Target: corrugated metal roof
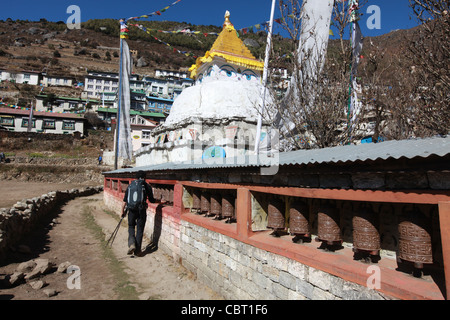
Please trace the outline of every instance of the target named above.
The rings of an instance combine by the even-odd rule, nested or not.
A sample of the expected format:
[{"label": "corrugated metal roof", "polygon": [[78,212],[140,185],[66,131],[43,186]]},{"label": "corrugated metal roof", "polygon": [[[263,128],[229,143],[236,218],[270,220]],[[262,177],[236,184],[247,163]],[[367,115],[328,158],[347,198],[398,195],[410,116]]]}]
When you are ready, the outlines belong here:
[{"label": "corrugated metal roof", "polygon": [[329,148],[308,150],[301,150],[280,154],[280,165],[288,165],[309,164],[329,162],[331,163],[363,161],[369,161],[405,158],[411,159],[417,157],[425,158],[433,154],[441,157],[450,153],[450,137],[444,138],[436,138],[386,141],[381,143],[369,143],[357,145],[348,145]]},{"label": "corrugated metal roof", "polygon": [[155,165],[121,169],[103,173],[120,173],[135,172],[139,170],[150,171],[204,169],[219,168],[256,167],[268,166],[274,164],[281,166],[332,163],[350,163],[358,161],[369,161],[395,159],[405,158],[410,159],[418,157],[426,158],[432,155],[442,157],[450,154],[450,137],[444,138],[435,138],[387,141],[380,143],[371,143],[356,145],[347,145],[328,148],[307,150],[302,150],[280,153],[278,158],[258,158],[255,156],[250,156],[234,158],[218,158],[200,161],[196,163],[166,163]]}]

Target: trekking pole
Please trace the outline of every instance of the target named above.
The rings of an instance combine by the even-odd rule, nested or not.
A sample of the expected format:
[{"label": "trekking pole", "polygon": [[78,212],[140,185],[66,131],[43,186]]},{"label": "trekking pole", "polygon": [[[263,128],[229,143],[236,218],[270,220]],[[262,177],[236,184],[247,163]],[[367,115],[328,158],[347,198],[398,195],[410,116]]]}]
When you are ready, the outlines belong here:
[{"label": "trekking pole", "polygon": [[[117,234],[120,227],[120,225],[123,219],[123,218],[122,216],[118,224],[113,232],[107,242],[107,247],[110,244],[111,248],[112,246],[112,245]],[[109,243],[111,242],[111,244]]]}]

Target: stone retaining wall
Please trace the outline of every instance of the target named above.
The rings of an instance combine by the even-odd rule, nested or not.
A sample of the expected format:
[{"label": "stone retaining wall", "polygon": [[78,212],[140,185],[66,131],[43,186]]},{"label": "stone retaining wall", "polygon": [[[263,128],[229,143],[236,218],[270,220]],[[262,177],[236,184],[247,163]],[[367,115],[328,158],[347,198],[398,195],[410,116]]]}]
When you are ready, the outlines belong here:
[{"label": "stone retaining wall", "polygon": [[185,221],[181,221],[181,241],[180,245],[182,264],[193,273],[204,283],[230,300],[238,299],[287,300],[333,300],[337,299],[360,300],[380,300],[387,299],[381,293],[363,286],[351,282],[293,260],[244,243],[232,238]]},{"label": "stone retaining wall", "polygon": [[15,157],[9,157],[12,163],[21,164],[45,165],[71,166],[98,166],[98,160],[94,158],[56,158],[34,157],[23,157],[17,156]]},{"label": "stone retaining wall", "polygon": [[46,216],[60,205],[66,201],[71,200],[77,197],[92,195],[102,191],[104,187],[100,186],[98,187],[88,187],[81,189],[73,189],[62,191],[55,191],[36,197],[29,199],[25,199],[16,203],[11,208],[0,208],[0,260],[3,260],[8,249],[15,246],[25,235],[32,230],[38,221]]}]

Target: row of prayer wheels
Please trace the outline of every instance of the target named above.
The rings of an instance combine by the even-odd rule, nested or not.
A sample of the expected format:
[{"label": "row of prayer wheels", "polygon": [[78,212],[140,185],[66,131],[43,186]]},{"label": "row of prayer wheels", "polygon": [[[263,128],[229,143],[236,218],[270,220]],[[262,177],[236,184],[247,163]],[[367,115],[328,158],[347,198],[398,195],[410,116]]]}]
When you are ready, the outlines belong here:
[{"label": "row of prayer wheels", "polygon": [[[420,271],[424,264],[433,264],[430,222],[418,208],[404,211],[399,220],[398,229],[399,233],[398,256],[400,262],[406,261],[414,264],[414,268]],[[310,214],[310,209],[306,202],[298,198],[286,205],[280,197],[270,197],[268,207],[268,220],[267,227],[275,231],[271,234],[278,237],[281,231],[286,230],[285,212],[289,209],[289,233],[295,236],[292,240],[296,242],[311,238]],[[362,204],[354,211],[352,220],[353,250],[356,255],[364,256],[373,262],[378,260],[381,247],[379,227],[379,217],[370,204]],[[316,241],[322,242],[321,249],[333,250],[342,245],[343,239],[340,224],[340,210],[330,201],[321,200],[317,212],[317,236]]]},{"label": "row of prayer wheels", "polygon": [[203,214],[208,217],[213,216],[215,220],[227,219],[225,223],[230,223],[236,220],[235,211],[235,205],[236,197],[234,193],[230,191],[226,190],[208,190],[194,189],[192,192],[193,201],[191,210],[199,214]]},{"label": "row of prayer wheels", "polygon": [[165,185],[159,185],[154,187],[153,188],[153,197],[158,201],[169,203],[173,203],[174,191],[173,186]]}]

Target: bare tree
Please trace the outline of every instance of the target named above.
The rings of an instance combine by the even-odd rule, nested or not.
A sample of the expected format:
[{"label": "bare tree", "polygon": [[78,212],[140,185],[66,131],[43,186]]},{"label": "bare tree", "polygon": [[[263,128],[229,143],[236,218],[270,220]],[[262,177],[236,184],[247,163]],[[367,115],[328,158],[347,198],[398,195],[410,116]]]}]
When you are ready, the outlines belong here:
[{"label": "bare tree", "polygon": [[362,93],[364,97],[363,102],[366,106],[365,120],[362,126],[363,132],[372,138],[372,142],[376,142],[384,136],[386,136],[386,132],[390,124],[392,104],[392,86],[391,82],[387,80],[389,72],[392,72],[393,63],[391,59],[386,63],[384,60],[386,55],[386,49],[382,49],[374,44],[370,41],[369,53],[365,56],[364,61],[361,65],[361,75],[363,87]]},{"label": "bare tree", "polygon": [[450,129],[450,74],[448,70],[450,63],[450,0],[410,0],[410,6],[415,16],[421,24],[418,28],[418,32],[410,42],[408,58],[414,63],[414,71],[410,76],[411,88],[411,94],[414,98],[414,107],[411,112],[415,122],[415,136],[428,136],[438,134],[444,135],[449,133]]},{"label": "bare tree", "polygon": [[[285,143],[284,150],[304,148],[323,148],[348,143],[349,139],[358,131],[358,120],[349,125],[348,109],[350,93],[350,76],[352,56],[352,51],[349,41],[344,39],[345,33],[349,31],[348,3],[335,1],[333,8],[333,23],[339,34],[339,46],[331,49],[321,45],[321,40],[316,38],[314,26],[309,30],[302,29],[302,23],[306,17],[302,15],[304,2],[300,5],[298,0],[280,1],[281,23],[283,27],[290,35],[294,49],[291,69],[293,73],[291,84],[287,94],[276,103],[279,118],[284,124],[281,136]],[[299,50],[300,42],[313,44],[304,49]],[[326,55],[322,54],[324,50],[328,50]]]}]

